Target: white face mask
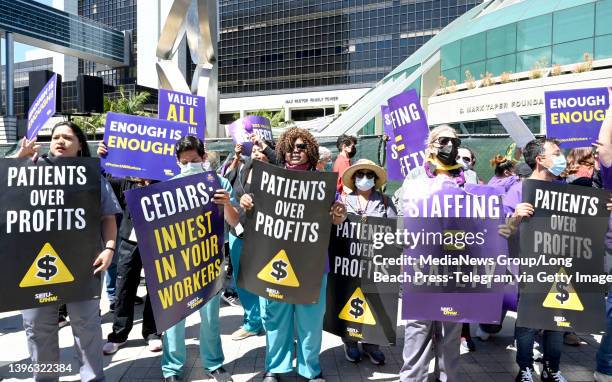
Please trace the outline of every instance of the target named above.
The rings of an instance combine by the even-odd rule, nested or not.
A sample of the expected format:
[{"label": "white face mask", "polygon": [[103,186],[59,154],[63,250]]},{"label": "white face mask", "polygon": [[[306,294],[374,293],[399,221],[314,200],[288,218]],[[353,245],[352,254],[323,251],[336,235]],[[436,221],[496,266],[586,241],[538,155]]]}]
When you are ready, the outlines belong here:
[{"label": "white face mask", "polygon": [[361,177],[356,177],[355,184],[356,187],[361,191],[367,191],[373,188],[375,184],[374,178],[368,178],[365,176]]},{"label": "white face mask", "polygon": [[204,164],[203,162],[199,162],[195,163],[194,162],[190,162],[185,164],[179,163],[179,166],[181,170],[181,174],[185,175],[201,173],[205,171]]},{"label": "white face mask", "polygon": [[470,168],[469,164],[467,164],[467,163],[462,160],[464,159],[457,159],[457,163],[461,165],[464,171],[465,170],[469,170]]}]

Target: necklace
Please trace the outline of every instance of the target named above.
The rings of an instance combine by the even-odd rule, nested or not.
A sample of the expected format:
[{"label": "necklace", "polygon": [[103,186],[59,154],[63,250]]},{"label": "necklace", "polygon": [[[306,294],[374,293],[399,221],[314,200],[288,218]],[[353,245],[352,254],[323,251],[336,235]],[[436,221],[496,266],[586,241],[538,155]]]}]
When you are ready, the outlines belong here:
[{"label": "necklace", "polygon": [[349,204],[348,199],[346,199],[346,203],[354,210],[356,211],[359,216],[360,214],[360,220],[363,224],[367,221],[367,217],[366,212],[368,209],[371,199],[372,195],[371,193],[366,204],[364,208],[362,210],[360,200],[358,195],[356,195],[357,203],[357,208],[350,203]]}]

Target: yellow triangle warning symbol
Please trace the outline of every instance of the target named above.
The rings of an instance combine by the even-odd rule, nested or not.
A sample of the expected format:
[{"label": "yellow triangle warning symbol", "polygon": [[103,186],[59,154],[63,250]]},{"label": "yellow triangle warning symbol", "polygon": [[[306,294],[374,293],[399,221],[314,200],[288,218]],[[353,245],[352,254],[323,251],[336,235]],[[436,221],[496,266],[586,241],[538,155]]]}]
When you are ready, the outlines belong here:
[{"label": "yellow triangle warning symbol", "polygon": [[45,243],[45,244],[35,259],[19,285],[21,288],[48,285],[75,281],[73,276],[50,243]]},{"label": "yellow triangle warning symbol", "polygon": [[285,250],[280,250],[268,264],[258,273],[257,277],[262,280],[271,283],[291,287],[299,287],[300,285],[298,280],[286,253]]},{"label": "yellow triangle warning symbol", "polygon": [[348,321],[370,325],[375,325],[376,323],[370,308],[360,287],[358,287],[353,293],[339,315],[339,318]]},{"label": "yellow triangle warning symbol", "polygon": [[[543,303],[543,307],[557,309],[583,311],[584,309],[579,297],[571,283],[562,281],[556,281],[552,286]],[[567,275],[564,268],[562,267],[557,274],[557,279],[559,279],[559,275]]]}]

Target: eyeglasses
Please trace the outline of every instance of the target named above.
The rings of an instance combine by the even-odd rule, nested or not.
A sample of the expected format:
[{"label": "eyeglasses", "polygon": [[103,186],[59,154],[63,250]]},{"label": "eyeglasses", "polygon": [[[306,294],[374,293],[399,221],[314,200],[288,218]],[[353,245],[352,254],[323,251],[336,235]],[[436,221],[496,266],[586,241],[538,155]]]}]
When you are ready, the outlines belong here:
[{"label": "eyeglasses", "polygon": [[293,145],[295,146],[290,147],[291,151],[294,151],[296,149],[299,151],[306,151],[306,150],[308,146],[306,143],[302,143],[298,144]]},{"label": "eyeglasses", "polygon": [[457,138],[449,137],[441,137],[436,140],[441,146],[445,146],[448,145],[449,142],[451,142],[453,146],[457,147],[461,145],[461,139]]},{"label": "eyeglasses", "polygon": [[471,157],[461,156],[457,157],[467,163],[471,163],[472,159]]},{"label": "eyeglasses", "polygon": [[358,171],[355,173],[356,177],[360,178],[367,177],[368,179],[372,179],[376,177],[375,173],[374,173],[370,171]]}]

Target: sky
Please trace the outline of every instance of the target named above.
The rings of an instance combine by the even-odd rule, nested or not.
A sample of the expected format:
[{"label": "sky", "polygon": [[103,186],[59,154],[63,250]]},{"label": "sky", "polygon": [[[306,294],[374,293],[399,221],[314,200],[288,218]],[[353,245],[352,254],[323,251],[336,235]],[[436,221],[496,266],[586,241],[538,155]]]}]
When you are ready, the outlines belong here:
[{"label": "sky", "polygon": [[[16,43],[15,42],[14,47],[15,62],[25,61],[25,56],[26,52],[37,48],[22,44]],[[4,51],[5,47],[4,46],[4,39],[0,39],[2,40],[1,45],[1,49],[0,54],[2,57],[2,66],[5,62]],[[51,0],[35,0],[35,1],[51,6],[53,1]]]}]

